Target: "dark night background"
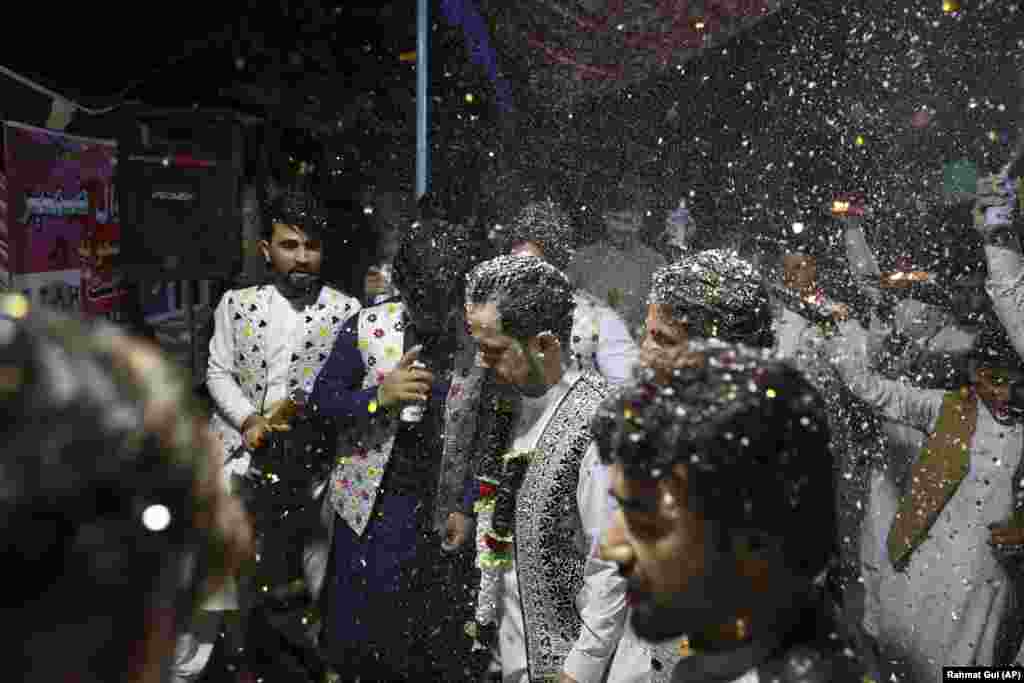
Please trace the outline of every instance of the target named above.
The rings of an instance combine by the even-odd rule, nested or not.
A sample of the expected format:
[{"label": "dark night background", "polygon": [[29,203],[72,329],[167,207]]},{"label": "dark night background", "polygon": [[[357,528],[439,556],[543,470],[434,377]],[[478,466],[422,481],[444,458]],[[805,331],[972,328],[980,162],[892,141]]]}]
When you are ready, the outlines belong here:
[{"label": "dark night background", "polygon": [[[921,250],[921,230],[943,225],[949,207],[940,194],[943,165],[962,158],[994,171],[1016,143],[1021,116],[1021,29],[1024,13],[1017,2],[963,1],[955,13],[940,0],[797,0],[705,50],[682,49],[664,66],[635,47],[613,51],[651,64],[616,83],[587,83],[530,48],[523,36],[540,25],[555,46],[581,44],[555,10],[605,7],[603,1],[531,0],[514,3],[479,1],[503,76],[511,81],[515,113],[501,112],[485,70],[473,62],[463,31],[447,22],[438,2],[431,3],[432,189],[452,198],[461,213],[492,215],[506,207],[510,173],[564,199],[578,217],[582,242],[597,235],[592,213],[584,209],[623,174],[648,178],[667,207],[687,194],[706,243],[735,243],[752,234],[780,237],[795,220],[822,223],[822,210],[836,192],[862,190],[876,210],[875,238],[885,245],[884,258],[935,261],[940,237]],[[412,192],[415,154],[415,64],[399,56],[416,49],[416,2],[272,3],[60,8],[54,18],[44,10],[15,9],[10,25],[27,34],[47,34],[4,56],[2,64],[89,108],[113,110],[98,115],[77,112],[67,132],[114,138],[130,123],[133,106],[226,109],[251,117],[247,130],[247,174],[262,173],[261,159],[294,159],[272,171],[291,178],[303,160],[317,165],[310,180],[332,195],[353,195],[366,184]],[[51,101],[3,77],[0,81],[0,116],[43,126]],[[656,12],[638,19],[656,21]]]}]

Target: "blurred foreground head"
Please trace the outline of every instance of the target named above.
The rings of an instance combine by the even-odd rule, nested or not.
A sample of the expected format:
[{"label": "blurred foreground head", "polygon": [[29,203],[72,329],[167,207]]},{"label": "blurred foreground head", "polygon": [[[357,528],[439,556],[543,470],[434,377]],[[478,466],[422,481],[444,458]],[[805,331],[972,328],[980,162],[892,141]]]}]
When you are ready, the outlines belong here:
[{"label": "blurred foreground head", "polygon": [[0,464],[0,559],[11,582],[0,603],[5,632],[5,665],[21,681],[161,681],[177,635],[203,595],[218,588],[224,576],[235,570],[250,547],[249,526],[241,509],[222,486],[219,462],[203,418],[190,399],[188,382],[147,346],[106,325],[92,327],[48,311],[29,312],[22,296],[0,296],[0,416],[2,453]]},{"label": "blurred foreground head", "polygon": [[796,369],[769,357],[767,351],[710,342],[692,345],[688,364],[676,370],[667,384],[656,382],[651,370],[641,370],[636,381],[605,400],[592,423],[602,460],[611,466],[611,488],[621,507],[605,539],[604,556],[617,562],[628,581],[633,627],[640,636],[653,642],[685,634],[702,650],[728,649],[769,632],[785,633],[788,608],[806,604],[814,578],[824,570],[835,543],[833,471],[828,449],[829,432],[821,398]]}]

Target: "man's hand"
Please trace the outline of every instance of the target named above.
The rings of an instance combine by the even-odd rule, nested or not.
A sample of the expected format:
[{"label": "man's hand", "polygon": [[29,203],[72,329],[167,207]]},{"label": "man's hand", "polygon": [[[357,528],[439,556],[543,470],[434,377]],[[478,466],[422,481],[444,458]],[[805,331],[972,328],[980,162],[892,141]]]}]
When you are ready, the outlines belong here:
[{"label": "man's hand", "polygon": [[849,307],[845,304],[839,303],[832,306],[832,317],[837,322],[843,322],[849,319],[850,315]]},{"label": "man's hand", "polygon": [[371,297],[384,294],[390,291],[391,287],[387,277],[377,268],[373,267],[368,270],[365,279],[365,291],[367,296]]},{"label": "man's hand", "polygon": [[559,683],[578,683],[575,679],[566,673],[561,671],[559,678]]},{"label": "man's hand", "polygon": [[267,412],[267,418],[272,431],[291,431],[289,423],[298,413],[298,405],[290,398],[286,398],[272,404]]},{"label": "man's hand", "polygon": [[247,450],[254,451],[265,445],[267,436],[273,429],[268,418],[258,414],[254,414],[245,420],[242,430],[243,439]]},{"label": "man's hand", "polygon": [[994,524],[989,526],[991,535],[991,543],[998,546],[1011,545],[1024,545],[1024,527],[1016,526],[1012,526],[1005,524]]},{"label": "man's hand", "polygon": [[381,407],[386,409],[394,406],[401,402],[428,401],[430,388],[434,380],[433,373],[426,369],[410,367],[418,358],[421,348],[417,346],[404,355],[395,369],[384,377],[379,386],[378,393],[378,400]]},{"label": "man's hand", "polygon": [[[997,174],[979,178],[975,197],[974,212],[974,228],[984,236],[992,232],[997,228],[1007,225],[1011,220],[1009,215],[1012,211],[1015,200],[1015,183],[1003,175]],[[1003,220],[989,214],[990,210],[1000,213],[1007,213]]]},{"label": "man's hand", "polygon": [[460,548],[468,539],[473,532],[474,522],[472,518],[460,512],[454,512],[449,514],[446,523],[446,534],[445,539],[442,544],[442,549],[446,552],[451,552]]}]

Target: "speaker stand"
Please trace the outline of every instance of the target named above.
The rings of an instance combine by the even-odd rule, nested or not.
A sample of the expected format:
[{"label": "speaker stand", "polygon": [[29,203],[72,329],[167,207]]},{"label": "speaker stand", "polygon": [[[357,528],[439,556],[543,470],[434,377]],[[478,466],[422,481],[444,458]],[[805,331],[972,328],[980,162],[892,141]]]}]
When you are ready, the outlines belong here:
[{"label": "speaker stand", "polygon": [[197,387],[199,374],[198,369],[198,335],[195,326],[195,318],[193,294],[192,290],[193,280],[185,280],[181,281],[182,297],[182,302],[185,308],[185,322],[189,335],[189,355],[190,381],[193,389]]}]

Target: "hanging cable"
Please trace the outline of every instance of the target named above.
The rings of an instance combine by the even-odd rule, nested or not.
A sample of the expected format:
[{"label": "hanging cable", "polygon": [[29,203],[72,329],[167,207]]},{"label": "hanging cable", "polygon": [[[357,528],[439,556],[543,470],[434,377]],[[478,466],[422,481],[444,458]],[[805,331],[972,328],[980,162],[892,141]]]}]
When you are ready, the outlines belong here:
[{"label": "hanging cable", "polygon": [[93,109],[85,107],[71,99],[53,91],[46,87],[37,83],[26,77],[0,65],[0,73],[5,75],[27,87],[47,96],[53,99],[58,99],[69,103],[77,110],[90,115],[99,115],[108,113],[120,107],[124,103],[119,103],[103,109]]}]

